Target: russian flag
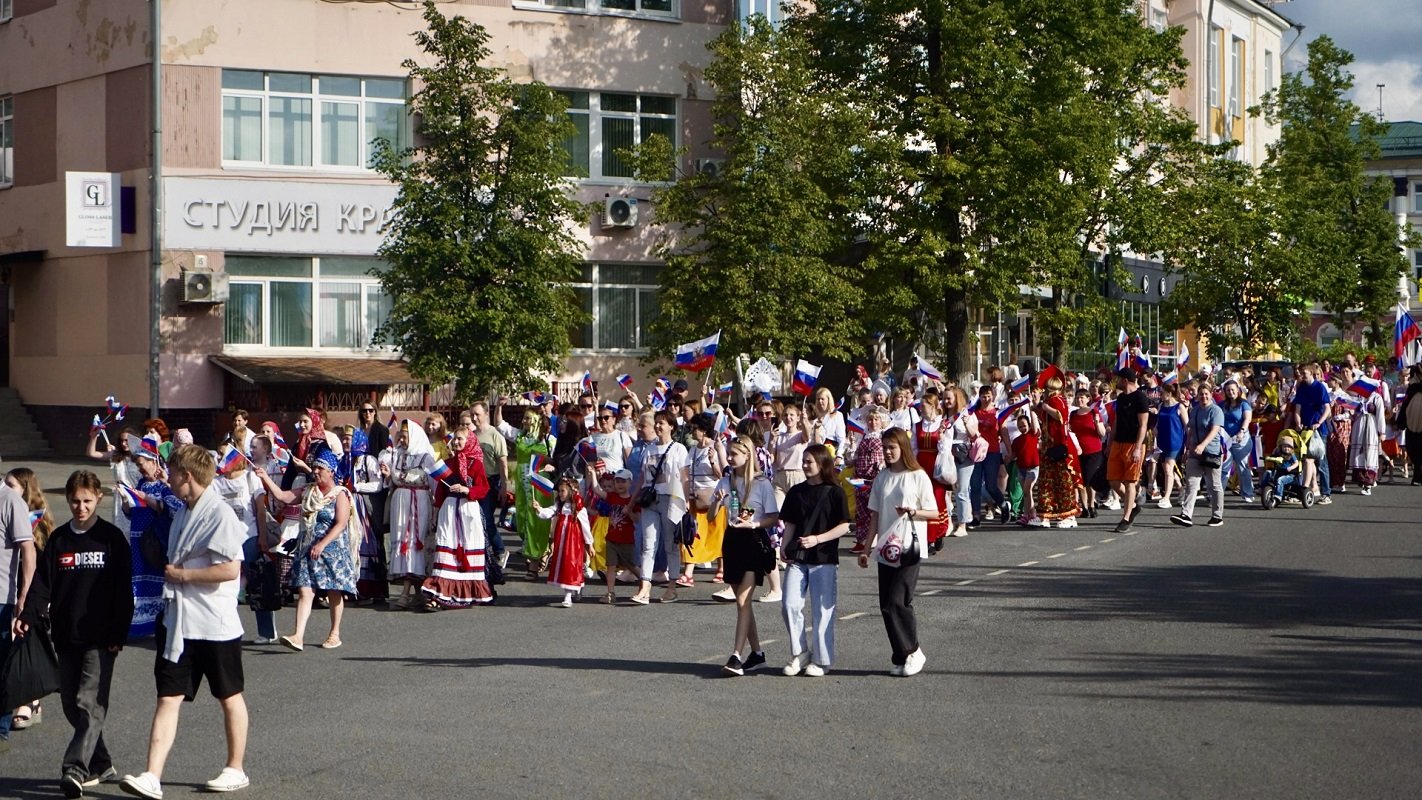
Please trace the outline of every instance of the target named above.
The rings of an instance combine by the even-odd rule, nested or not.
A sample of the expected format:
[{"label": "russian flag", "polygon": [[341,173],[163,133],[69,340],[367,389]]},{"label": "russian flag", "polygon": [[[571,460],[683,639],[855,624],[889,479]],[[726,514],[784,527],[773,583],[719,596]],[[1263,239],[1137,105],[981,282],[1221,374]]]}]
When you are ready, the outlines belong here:
[{"label": "russian flag", "polygon": [[391,412],[387,426],[387,430],[395,430],[397,427],[399,422],[399,418],[395,410],[391,407]]},{"label": "russian flag", "polygon": [[1012,403],[1001,409],[997,414],[997,421],[1000,423],[1007,419],[1015,410],[1029,404],[1029,398],[1022,398],[1022,399]]},{"label": "russian flag", "polygon": [[807,396],[811,394],[815,387],[822,367],[811,364],[801,358],[797,363],[793,378],[792,389],[794,393]]},{"label": "russian flag", "polygon": [[1118,330],[1116,367],[1118,370],[1127,366],[1128,362],[1127,344],[1128,338],[1123,326]]},{"label": "russian flag", "polygon": [[114,417],[114,421],[119,422],[123,421],[128,410],[129,406],[125,403],[117,412]]},{"label": "russian flag", "polygon": [[126,485],[121,484],[118,488],[122,491],[134,507],[146,507],[148,495],[141,493]]},{"label": "russian flag", "polygon": [[717,390],[718,394],[733,394],[733,382],[727,380],[727,382],[720,384]]},{"label": "russian flag", "polygon": [[1411,366],[1407,357],[1408,350],[1412,343],[1422,339],[1422,327],[1411,317],[1409,312],[1403,304],[1399,303],[1396,310],[1394,350],[1399,369],[1404,369]]},{"label": "russian flag", "polygon": [[848,478],[847,482],[853,489],[862,489],[867,485],[867,481],[865,479],[855,478]]},{"label": "russian flag", "polygon": [[530,485],[537,493],[545,497],[550,498],[554,497],[555,493],[555,485],[552,479],[541,473],[535,472],[530,475]]},{"label": "russian flag", "polygon": [[661,410],[665,408],[667,403],[667,399],[666,392],[659,386],[653,393],[650,399],[650,404],[654,410]]},{"label": "russian flag", "polygon": [[530,473],[540,473],[548,466],[549,462],[542,454],[537,453],[533,453],[530,458],[529,467]]},{"label": "russian flag", "polygon": [[1365,398],[1379,390],[1381,386],[1381,381],[1373,379],[1360,375],[1354,382],[1347,387],[1347,391],[1358,395]]},{"label": "russian flag", "polygon": [[1145,355],[1137,348],[1132,355],[1134,366],[1140,370],[1148,372],[1152,370],[1152,365],[1148,356]]},{"label": "russian flag", "polygon": [[125,405],[119,401],[113,394],[106,397],[106,404],[107,410],[111,413],[117,412]]},{"label": "russian flag", "polygon": [[618,413],[619,409],[618,403],[614,401],[609,400],[604,402],[603,409],[611,412],[615,415]]},{"label": "russian flag", "polygon": [[237,447],[232,447],[217,465],[217,472],[221,475],[225,475],[246,459]]},{"label": "russian flag", "polygon": [[674,362],[677,367],[692,372],[700,372],[710,367],[714,362],[721,332],[719,331],[712,336],[678,346]]},{"label": "russian flag", "polygon": [[158,439],[148,436],[144,436],[141,441],[141,446],[144,451],[155,456],[159,456],[159,448],[161,443]]},{"label": "russian flag", "polygon": [[1356,399],[1345,395],[1341,395],[1334,399],[1339,405],[1344,406],[1352,410],[1356,410],[1361,407],[1362,401]]},{"label": "russian flag", "polygon": [[655,383],[656,388],[663,390],[664,392],[670,390],[672,383],[666,376],[659,376]]},{"label": "russian flag", "polygon": [[585,438],[577,444],[579,454],[586,463],[592,463],[597,457],[597,449],[596,445],[591,438]]},{"label": "russian flag", "polygon": [[1174,371],[1164,376],[1161,380],[1161,385],[1171,385],[1177,383],[1178,379],[1178,371]]},{"label": "russian flag", "polygon": [[729,435],[729,415],[724,411],[717,412],[715,427],[715,431],[718,435],[725,436]]},{"label": "russian flag", "polygon": [[45,513],[45,509],[40,509],[29,512],[29,520],[32,527],[38,524],[42,520]]},{"label": "russian flag", "polygon": [[105,425],[101,420],[99,415],[95,414],[92,419],[91,426],[89,430],[90,436],[92,436],[104,429]]},{"label": "russian flag", "polygon": [[926,379],[939,382],[943,382],[943,374],[926,359],[919,356],[918,363],[918,368],[921,375]]},{"label": "russian flag", "polygon": [[624,390],[628,390],[633,382],[631,374],[624,374],[616,376],[616,381]]},{"label": "russian flag", "polygon": [[857,418],[849,415],[846,419],[846,428],[849,433],[863,435],[866,431],[865,425]]},{"label": "russian flag", "polygon": [[433,479],[443,482],[452,472],[451,468],[444,462],[442,461],[435,464],[429,471],[428,476]]},{"label": "russian flag", "polygon": [[594,385],[590,371],[586,371],[581,381],[581,387],[582,391],[587,392],[593,391]]},{"label": "russian flag", "polygon": [[1189,360],[1190,354],[1188,349],[1188,345],[1182,342],[1180,354],[1176,357],[1176,365],[1177,369],[1184,366]]},{"label": "russian flag", "polygon": [[1023,376],[1012,382],[1009,388],[1009,396],[1018,394],[1027,389],[1031,384],[1031,376]]}]

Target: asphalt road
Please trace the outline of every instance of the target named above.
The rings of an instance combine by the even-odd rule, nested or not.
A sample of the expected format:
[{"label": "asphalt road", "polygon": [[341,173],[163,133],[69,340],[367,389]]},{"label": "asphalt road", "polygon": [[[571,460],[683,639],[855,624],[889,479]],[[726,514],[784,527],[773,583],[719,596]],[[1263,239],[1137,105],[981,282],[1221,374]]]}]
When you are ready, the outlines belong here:
[{"label": "asphalt road", "polygon": [[[1105,517],[1072,531],[985,527],[925,563],[916,604],[928,669],[913,679],[892,678],[872,572],[842,565],[836,665],[826,678],[784,678],[777,669],[789,655],[777,607],[756,606],[773,669],[729,679],[718,671],[732,643],[734,610],[711,601],[708,572],[672,606],[603,606],[593,591],[571,610],[548,607],[557,591],[514,579],[494,607],[427,614],[360,608],[347,614],[343,649],[294,654],[272,646],[249,646],[245,660],[252,720],[247,768],[254,785],[241,796],[310,800],[376,797],[611,797],[1258,798],[1416,798],[1422,788],[1422,565],[1422,488],[1382,486],[1370,499],[1350,493],[1329,506],[1267,512],[1229,500],[1224,528],[1169,526],[1166,512],[1148,507],[1132,535],[1115,535]],[[120,771],[140,772],[152,706],[152,647],[131,647],[119,658],[107,731]],[[69,731],[52,696],[44,724],[17,734],[0,761],[0,798],[55,797],[58,763]],[[166,797],[188,797],[223,766],[223,742],[217,704],[204,693],[185,710],[166,776]],[[307,640],[324,638],[326,617],[316,616]],[[57,486],[69,468],[51,464]],[[124,796],[110,784],[92,795]]]}]

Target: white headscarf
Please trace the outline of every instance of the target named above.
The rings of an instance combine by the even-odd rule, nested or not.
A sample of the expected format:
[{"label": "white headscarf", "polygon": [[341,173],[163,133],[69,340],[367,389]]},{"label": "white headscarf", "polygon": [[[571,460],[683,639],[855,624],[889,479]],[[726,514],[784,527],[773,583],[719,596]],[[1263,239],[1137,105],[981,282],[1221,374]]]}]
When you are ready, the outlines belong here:
[{"label": "white headscarf", "polygon": [[433,460],[435,454],[425,430],[419,425],[410,420],[403,420],[407,438],[406,454],[417,456],[423,454],[429,454]]}]

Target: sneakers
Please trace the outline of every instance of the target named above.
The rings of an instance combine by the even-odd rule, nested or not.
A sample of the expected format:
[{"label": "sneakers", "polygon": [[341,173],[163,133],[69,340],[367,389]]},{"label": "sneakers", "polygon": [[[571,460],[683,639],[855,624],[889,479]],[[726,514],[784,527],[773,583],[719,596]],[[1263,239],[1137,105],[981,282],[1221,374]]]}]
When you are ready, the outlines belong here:
[{"label": "sneakers", "polygon": [[907,677],[915,675],[922,671],[926,663],[926,657],[919,648],[908,655],[905,663],[903,667],[903,676]]},{"label": "sneakers", "polygon": [[500,565],[500,569],[506,569],[507,567],[510,555],[508,551],[505,550],[496,555],[496,557]]},{"label": "sneakers", "polygon": [[1000,506],[1000,519],[1003,524],[1010,524],[1012,521],[1012,508],[1010,502],[1003,502]]},{"label": "sneakers", "polygon": [[1365,486],[1361,488],[1360,492],[1362,496],[1371,496],[1372,492],[1372,486]]},{"label": "sneakers", "polygon": [[1121,508],[1120,500],[1113,494],[1112,494],[1100,504],[1102,508],[1112,511],[1119,511]]},{"label": "sneakers", "polygon": [[82,784],[84,788],[91,788],[100,784],[117,780],[118,776],[117,770],[112,765],[96,776],[91,774]]},{"label": "sneakers", "polygon": [[1253,496],[1243,497],[1243,502],[1247,504],[1254,504],[1257,502],[1257,498]]},{"label": "sneakers", "polygon": [[571,608],[573,605],[573,599],[571,595],[567,595],[555,605],[558,607],[565,608]]},{"label": "sneakers", "polygon": [[1133,506],[1133,507],[1129,516],[1129,520],[1133,523],[1142,511],[1142,504],[1138,503]]},{"label": "sneakers", "polygon": [[257,645],[263,645],[276,644],[280,642],[279,638],[273,637],[270,638],[258,636],[252,640],[252,644]]},{"label": "sneakers", "polygon": [[64,797],[69,798],[78,798],[82,797],[84,793],[83,778],[80,772],[74,771],[66,771],[60,779],[60,788]]},{"label": "sneakers", "polygon": [[1321,505],[1328,505],[1332,504],[1331,497],[1327,495],[1323,495],[1317,499],[1317,503]]},{"label": "sneakers", "polygon": [[125,776],[120,783],[120,788],[126,793],[151,800],[162,800],[163,793],[159,779],[151,773],[144,772],[137,776]]},{"label": "sneakers", "polygon": [[1207,527],[1218,527],[1223,526],[1224,522],[1223,518],[1217,517],[1211,517],[1207,523]]},{"label": "sneakers", "polygon": [[804,674],[809,677],[823,677],[828,669],[812,662],[807,664],[804,670]]},{"label": "sneakers", "polygon": [[1057,527],[1062,529],[1073,528],[1077,528],[1078,524],[1075,517],[1067,517],[1059,520]]},{"label": "sneakers", "polygon": [[765,603],[773,603],[780,602],[782,598],[781,592],[777,591],[770,591],[765,593],[756,599],[756,602]]},{"label": "sneakers", "polygon": [[222,770],[217,777],[204,784],[206,791],[218,793],[234,791],[245,788],[249,786],[249,779],[242,771],[229,767]]},{"label": "sneakers", "polygon": [[1127,533],[1132,531],[1132,525],[1129,519],[1122,519],[1114,528],[1114,532],[1119,533]]},{"label": "sneakers", "polygon": [[741,676],[745,674],[744,666],[742,661],[738,654],[732,654],[723,666],[722,671],[730,675]]},{"label": "sneakers", "polygon": [[1168,509],[1172,507],[1171,500],[1167,497],[1163,496],[1157,501],[1156,506],[1161,509]]},{"label": "sneakers", "polygon": [[1173,515],[1169,518],[1170,522],[1179,526],[1186,527],[1191,527],[1193,523],[1190,517],[1182,513],[1183,514]]},{"label": "sneakers", "polygon": [[735,602],[735,596],[734,587],[728,586],[716,592],[711,595],[714,600],[725,602]]},{"label": "sneakers", "polygon": [[743,667],[744,672],[750,672],[765,667],[767,662],[764,652],[758,652],[754,651],[744,660]]},{"label": "sneakers", "polygon": [[975,530],[981,527],[982,523],[981,518],[973,518],[967,523],[965,527],[969,530]]},{"label": "sneakers", "polygon": [[810,662],[808,653],[801,653],[793,656],[790,661],[782,670],[782,674],[788,677],[792,677],[800,674]]},{"label": "sneakers", "polygon": [[889,676],[903,677],[905,673],[904,670],[906,665],[901,665],[893,664],[888,672]]}]

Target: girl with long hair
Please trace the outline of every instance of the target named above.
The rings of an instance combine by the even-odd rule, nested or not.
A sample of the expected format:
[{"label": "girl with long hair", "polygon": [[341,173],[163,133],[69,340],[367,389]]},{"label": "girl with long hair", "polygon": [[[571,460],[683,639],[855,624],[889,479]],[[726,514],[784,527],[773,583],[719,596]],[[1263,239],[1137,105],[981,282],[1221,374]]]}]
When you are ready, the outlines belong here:
[{"label": "girl with long hair", "polygon": [[850,530],[846,496],[835,477],[834,454],[825,444],[807,447],[801,460],[806,481],[791,488],[780,508],[780,517],[784,530],[781,554],[786,565],[783,587],[782,609],[790,640],[791,660],[781,671],[788,677],[803,673],[812,677],[823,676],[834,661],[834,619],[836,611],[839,538]]},{"label": "girl with long hair", "polygon": [[[19,492],[32,516],[40,515],[32,524],[33,540],[38,559],[43,552],[50,535],[56,527],[37,477],[31,468],[20,467],[9,471],[3,479],[6,485]],[[11,722],[11,730],[22,730],[42,721],[42,709],[40,699],[14,710]]]},{"label": "girl with long hair", "polygon": [[[751,603],[751,593],[775,567],[775,558],[770,549],[769,530],[778,524],[779,509],[773,484],[758,472],[753,442],[741,438],[732,442],[727,454],[730,471],[716,486],[712,500],[712,511],[717,514],[722,506],[726,507],[728,522],[722,548],[722,568],[727,585],[734,587],[737,614],[732,653],[723,668],[727,674],[740,675],[764,666],[766,661],[761,645]],[[740,653],[748,643],[751,652],[743,659]]]}]

